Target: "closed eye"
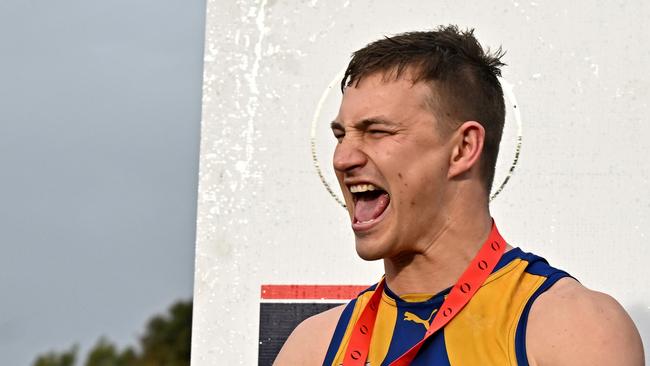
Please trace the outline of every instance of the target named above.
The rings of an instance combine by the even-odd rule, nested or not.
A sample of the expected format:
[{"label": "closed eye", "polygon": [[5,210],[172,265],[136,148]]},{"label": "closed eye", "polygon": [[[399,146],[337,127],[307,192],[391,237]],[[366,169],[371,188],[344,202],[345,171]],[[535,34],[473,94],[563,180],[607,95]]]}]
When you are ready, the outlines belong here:
[{"label": "closed eye", "polygon": [[333,130],[333,133],[334,137],[338,140],[339,144],[345,135],[345,133],[343,131],[339,130]]},{"label": "closed eye", "polygon": [[383,130],[371,129],[366,132],[374,136],[381,136],[393,134],[392,133],[391,131]]},{"label": "closed eye", "polygon": [[338,141],[340,144],[342,139],[345,135],[345,131],[343,127],[339,122],[333,121],[330,126],[334,136]]}]

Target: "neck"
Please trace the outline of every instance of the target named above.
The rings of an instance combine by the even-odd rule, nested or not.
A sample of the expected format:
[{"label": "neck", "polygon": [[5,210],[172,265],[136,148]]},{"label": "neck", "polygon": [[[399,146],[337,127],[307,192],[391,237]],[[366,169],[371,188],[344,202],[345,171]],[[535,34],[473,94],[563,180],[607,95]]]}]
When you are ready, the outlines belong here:
[{"label": "neck", "polygon": [[414,293],[422,293],[435,294],[453,285],[462,274],[488,237],[491,231],[492,221],[489,212],[485,210],[474,217],[465,217],[461,220],[448,219],[436,232],[433,238],[426,239],[424,248],[416,252],[403,253],[393,257],[384,259],[384,263],[387,286],[398,295]]}]

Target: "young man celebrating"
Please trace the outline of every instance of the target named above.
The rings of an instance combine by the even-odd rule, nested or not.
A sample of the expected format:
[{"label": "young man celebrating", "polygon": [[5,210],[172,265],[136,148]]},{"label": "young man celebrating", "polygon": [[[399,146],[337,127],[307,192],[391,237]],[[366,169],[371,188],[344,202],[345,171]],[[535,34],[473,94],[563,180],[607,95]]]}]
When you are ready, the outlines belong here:
[{"label": "young man celebrating", "polygon": [[504,122],[505,108],[499,79],[502,54],[485,52],[470,31],[462,31],[451,25],[428,32],[411,32],[376,41],[354,53],[342,83],[343,99],[332,129],[338,143],[332,160],[347,205],[359,255],[366,260],[384,259],[385,277],[349,303],[309,318],[294,330],[276,359],[275,365],[530,365],[644,365],[643,350],[638,331],[622,307],[611,297],[585,288],[565,272],[552,267],[543,258],[506,245],[490,215],[488,201]]}]

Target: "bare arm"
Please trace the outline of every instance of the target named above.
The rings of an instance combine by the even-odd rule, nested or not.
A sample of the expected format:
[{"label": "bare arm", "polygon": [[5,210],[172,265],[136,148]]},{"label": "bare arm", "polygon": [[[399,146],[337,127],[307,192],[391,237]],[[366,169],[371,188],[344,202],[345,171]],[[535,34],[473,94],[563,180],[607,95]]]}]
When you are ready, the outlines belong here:
[{"label": "bare arm", "polygon": [[288,338],[273,364],[275,366],[318,365],[322,365],[324,359],[332,336],[340,316],[345,306],[346,305],[342,305],[313,316],[305,320],[297,326]]},{"label": "bare arm", "polygon": [[644,366],[643,348],[639,334],[632,320],[619,303],[610,296],[587,289],[573,279],[567,278],[561,280],[534,302],[529,317],[526,335],[526,345],[530,366],[561,366],[565,365],[578,366],[582,365],[597,366],[613,365],[622,366]]}]

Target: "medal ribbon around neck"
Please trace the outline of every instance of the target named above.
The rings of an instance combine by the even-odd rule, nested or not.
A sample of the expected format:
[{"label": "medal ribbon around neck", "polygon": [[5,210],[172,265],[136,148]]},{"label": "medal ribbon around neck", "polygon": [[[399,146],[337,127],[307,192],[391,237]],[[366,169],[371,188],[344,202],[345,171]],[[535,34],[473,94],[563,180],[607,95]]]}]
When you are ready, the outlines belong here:
[{"label": "medal ribbon around neck", "polygon": [[[392,366],[406,366],[410,364],[426,340],[443,327],[455,316],[459,313],[483,284],[494,269],[505,251],[506,243],[499,233],[493,220],[491,231],[488,237],[477,254],[453,287],[434,318],[423,338],[410,349],[389,365]],[[347,347],[343,364],[345,366],[364,366],[368,356],[370,343],[381,298],[385,285],[385,279],[382,279],[376,287],[374,292],[355,324]]]}]

